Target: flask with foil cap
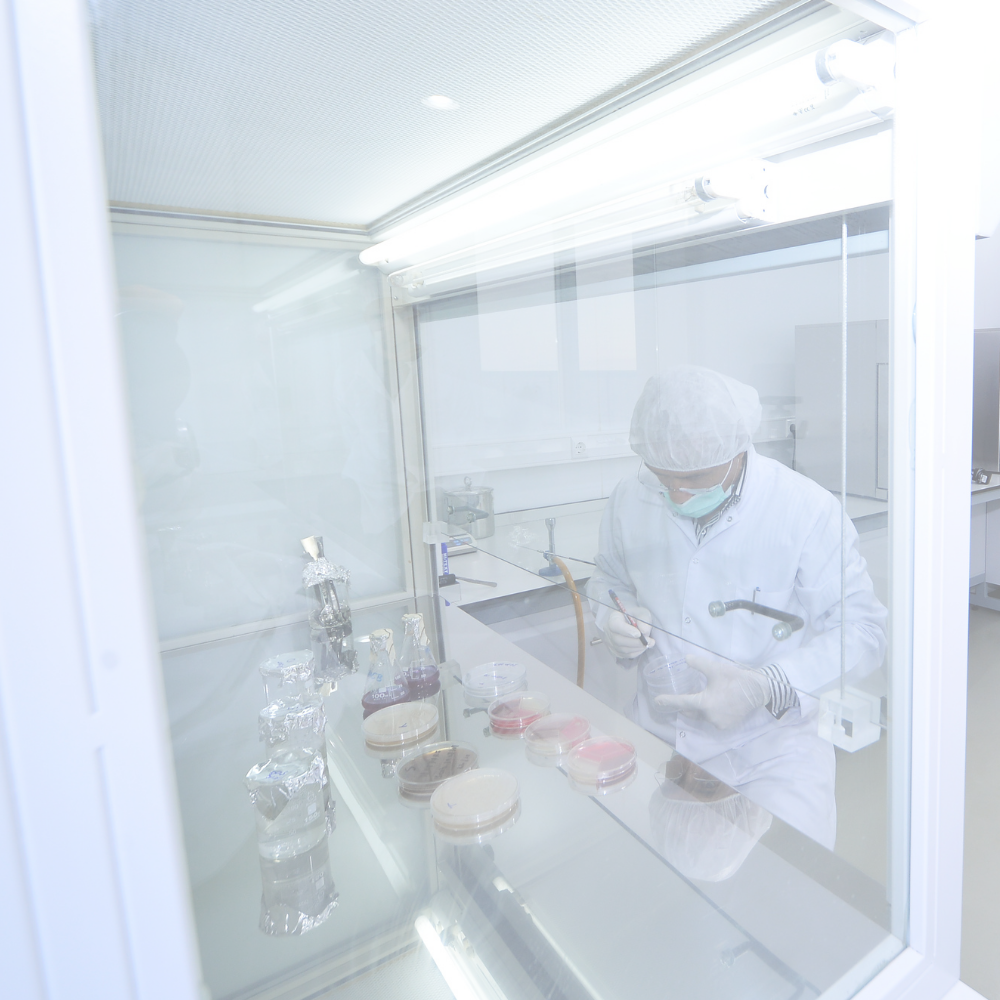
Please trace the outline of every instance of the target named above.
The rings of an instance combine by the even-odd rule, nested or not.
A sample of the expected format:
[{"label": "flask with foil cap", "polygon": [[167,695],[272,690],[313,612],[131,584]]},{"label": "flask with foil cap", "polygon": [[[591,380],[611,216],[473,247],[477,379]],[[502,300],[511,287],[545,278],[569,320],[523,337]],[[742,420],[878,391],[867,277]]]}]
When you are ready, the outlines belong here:
[{"label": "flask with foil cap", "polygon": [[410,696],[408,685],[396,659],[392,629],[378,629],[371,632],[369,639],[369,649],[370,665],[364,694],[362,700],[364,718],[383,708],[408,701]]},{"label": "flask with foil cap", "polygon": [[409,613],[402,616],[404,635],[399,655],[399,665],[407,684],[411,700],[418,700],[428,698],[437,694],[440,689],[439,669],[433,657],[427,637],[423,615],[419,613]]},{"label": "flask with foil cap", "polygon": [[298,856],[316,846],[327,834],[326,813],[323,800],[324,766],[320,754],[309,751],[285,750],[278,749],[267,761],[256,765],[248,772],[245,781],[253,806],[257,829],[258,849],[261,856],[271,860],[279,860]]},{"label": "flask with foil cap", "polygon": [[314,657],[311,650],[304,649],[278,654],[261,663],[259,668],[264,684],[266,699],[268,703],[280,700],[286,703],[302,702],[311,698],[314,691]]},{"label": "flask with foil cap", "polygon": [[331,795],[332,787],[329,776],[326,741],[326,715],[322,700],[317,695],[308,700],[288,703],[280,700],[272,702],[259,712],[258,721],[259,738],[268,746],[271,753],[287,750],[318,754],[323,762],[323,795],[329,831],[333,832],[336,826],[335,817],[336,804]]}]

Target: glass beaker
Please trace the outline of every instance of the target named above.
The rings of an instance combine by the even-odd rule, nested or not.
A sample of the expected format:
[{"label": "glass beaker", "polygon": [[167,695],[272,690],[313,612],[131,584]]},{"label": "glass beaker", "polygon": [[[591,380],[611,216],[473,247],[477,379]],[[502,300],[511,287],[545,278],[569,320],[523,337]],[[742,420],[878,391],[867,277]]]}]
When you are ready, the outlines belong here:
[{"label": "glass beaker", "polygon": [[352,626],[349,611],[345,616],[342,612],[332,611],[325,608],[312,611],[309,617],[310,643],[314,657],[314,670],[317,689],[328,683],[332,689],[336,687],[337,679],[346,674],[355,673],[357,669],[357,654],[353,645]]},{"label": "glass beaker", "polygon": [[264,684],[266,700],[270,702],[281,700],[289,703],[307,700],[312,696],[314,684],[314,675],[313,668],[314,658],[311,650],[298,650],[279,654],[263,662],[259,668]]},{"label": "glass beaker", "polygon": [[703,690],[707,683],[705,675],[689,665],[684,657],[668,660],[657,646],[642,655],[645,661],[641,668],[641,676],[647,692],[649,713],[651,718],[659,722],[673,721],[677,714],[676,710],[663,707],[656,702],[656,697],[660,695],[693,694]]},{"label": "glass beaker", "polygon": [[399,665],[408,687],[410,700],[422,700],[434,697],[440,690],[440,677],[438,667],[431,652],[425,629],[423,615],[419,613],[409,613],[402,616],[404,636],[399,655]]},{"label": "glass beaker", "polygon": [[336,826],[335,817],[336,804],[332,797],[332,785],[330,781],[326,741],[326,715],[322,701],[315,697],[308,701],[287,703],[283,701],[272,702],[259,712],[259,736],[272,753],[284,750],[319,754],[323,763],[323,798],[329,832],[333,832]]},{"label": "glass beaker", "polygon": [[324,839],[311,849],[290,859],[272,860],[260,857],[262,888],[261,911],[259,925],[261,931],[272,936],[291,936],[304,934],[321,925],[327,920],[338,902],[338,893],[330,871],[328,842]]},{"label": "glass beaker", "polygon": [[386,707],[408,701],[410,696],[408,685],[396,660],[392,629],[376,629],[369,636],[370,665],[362,704],[365,719],[374,712]]},{"label": "glass beaker", "polygon": [[327,834],[326,815],[323,799],[324,762],[318,753],[298,750],[280,750],[265,762],[255,765],[247,774],[245,781],[255,813],[259,853],[264,858],[279,860],[297,856],[316,846]]}]

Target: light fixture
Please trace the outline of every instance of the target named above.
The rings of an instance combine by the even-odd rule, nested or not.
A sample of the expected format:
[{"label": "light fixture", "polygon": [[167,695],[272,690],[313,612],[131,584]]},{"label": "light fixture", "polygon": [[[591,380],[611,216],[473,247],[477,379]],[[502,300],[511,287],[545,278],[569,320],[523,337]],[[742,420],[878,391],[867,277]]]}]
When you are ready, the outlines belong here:
[{"label": "light fixture", "polygon": [[414,927],[456,1000],[484,1000],[482,993],[477,989],[450,949],[445,945],[431,920],[424,913],[415,918]]},{"label": "light fixture", "polygon": [[589,248],[599,245],[602,254],[619,239],[631,246],[634,235],[640,231],[651,240],[691,238],[702,233],[742,229],[772,221],[773,209],[768,193],[775,167],[760,161],[740,161],[692,179],[614,201],[560,220],[558,225],[543,222],[514,234],[471,246],[464,245],[418,264],[389,273],[390,284],[417,300],[473,273],[508,267],[565,251],[573,251],[578,262],[586,258]]},{"label": "light fixture", "polygon": [[436,110],[456,110],[459,106],[458,102],[451,98],[445,95],[435,94],[423,98],[421,103],[427,107]]},{"label": "light fixture", "polygon": [[[862,43],[827,36],[811,50],[799,39],[797,49],[784,48],[784,62],[760,52],[687,80],[486,180],[379,234],[381,241],[361,252],[361,261],[400,278],[398,288],[411,284],[409,271],[418,267],[426,287],[438,272],[454,274],[464,254],[466,272],[499,264],[525,255],[531,242],[536,256],[585,245],[601,238],[676,226],[683,232],[777,221],[774,198],[761,160],[881,121],[891,114],[894,48],[884,37]],[[756,164],[757,176],[746,173],[747,163]]]}]

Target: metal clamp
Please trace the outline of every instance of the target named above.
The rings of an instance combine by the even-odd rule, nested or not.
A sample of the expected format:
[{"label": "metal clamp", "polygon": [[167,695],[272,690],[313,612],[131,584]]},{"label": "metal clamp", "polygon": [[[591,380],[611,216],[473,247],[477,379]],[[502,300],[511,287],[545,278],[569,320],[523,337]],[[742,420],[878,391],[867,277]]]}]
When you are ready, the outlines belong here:
[{"label": "metal clamp", "polygon": [[708,606],[709,614],[713,617],[722,617],[730,610],[747,610],[777,620],[772,629],[772,634],[776,640],[781,641],[789,638],[794,632],[804,628],[804,620],[800,617],[751,601],[743,600],[713,601]]}]

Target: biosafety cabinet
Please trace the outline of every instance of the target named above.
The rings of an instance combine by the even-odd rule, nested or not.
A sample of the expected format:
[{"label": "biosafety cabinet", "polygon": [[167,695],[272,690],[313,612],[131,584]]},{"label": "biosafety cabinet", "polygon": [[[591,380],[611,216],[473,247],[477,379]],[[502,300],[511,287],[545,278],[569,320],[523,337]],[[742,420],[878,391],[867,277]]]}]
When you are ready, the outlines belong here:
[{"label": "biosafety cabinet", "polygon": [[[899,3],[742,1],[533,5],[112,3],[66,8],[59,33],[32,8],[11,3],[6,44],[19,68],[7,115],[14,237],[29,249],[8,272],[26,336],[0,395],[20,402],[38,490],[11,497],[6,551],[26,575],[8,591],[2,694],[11,780],[41,963],[57,995],[210,997],[214,1000],[431,997],[492,1000],[941,996],[957,980],[964,710],[964,589],[968,464],[961,449],[936,446],[939,426],[967,444],[972,344],[968,281],[976,205],[939,200],[971,149],[963,23]],[[80,874],[68,902],[42,873],[47,851]],[[65,676],[51,696],[38,675]]]}]

